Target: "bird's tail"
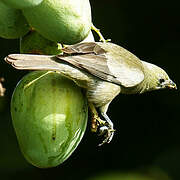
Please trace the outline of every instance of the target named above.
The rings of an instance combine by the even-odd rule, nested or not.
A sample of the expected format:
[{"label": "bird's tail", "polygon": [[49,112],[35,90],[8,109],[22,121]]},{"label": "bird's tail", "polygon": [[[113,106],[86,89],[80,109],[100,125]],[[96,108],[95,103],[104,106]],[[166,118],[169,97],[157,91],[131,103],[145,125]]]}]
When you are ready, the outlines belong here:
[{"label": "bird's tail", "polygon": [[40,55],[36,55],[20,54],[11,54],[6,57],[5,56],[5,61],[13,66],[14,68],[22,70],[55,70],[57,68],[56,63],[53,59],[53,56]]},{"label": "bird's tail", "polygon": [[42,70],[57,71],[61,73],[63,75],[73,80],[79,84],[83,83],[84,84],[80,86],[86,86],[87,83],[91,83],[89,82],[92,81],[93,78],[87,73],[73,66],[62,61],[62,62],[54,56],[44,55],[39,55],[21,54],[11,54],[6,57],[5,56],[5,61],[13,66],[14,68],[22,70]]}]

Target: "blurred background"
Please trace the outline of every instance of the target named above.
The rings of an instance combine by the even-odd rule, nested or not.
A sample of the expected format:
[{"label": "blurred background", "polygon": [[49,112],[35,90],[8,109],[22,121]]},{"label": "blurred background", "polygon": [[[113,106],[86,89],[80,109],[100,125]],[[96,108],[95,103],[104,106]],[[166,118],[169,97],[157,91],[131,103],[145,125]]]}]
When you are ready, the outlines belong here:
[{"label": "blurred background", "polygon": [[[52,179],[62,179],[67,180],[71,179],[94,180],[180,180],[180,108],[180,99],[179,90],[175,91],[167,90],[151,92],[140,95],[119,95],[111,104],[108,113],[109,117],[113,120],[116,131],[114,138],[112,142],[101,147],[97,146],[99,142],[96,136],[90,132],[90,122],[84,137],[79,146],[69,159],[59,166],[55,168],[47,169],[39,169],[27,163],[20,151],[12,125],[10,114],[10,101],[13,90],[17,83],[27,72],[17,71],[3,61],[3,59],[7,54],[19,52],[19,40],[10,40],[0,39],[0,56],[1,60],[0,69],[0,76],[5,78],[4,84],[6,91],[5,97],[0,97],[0,179],[25,179],[27,180],[35,178],[39,180]],[[141,59],[155,64],[165,69],[171,78],[179,87],[180,72],[179,68],[180,62],[180,13],[178,4],[171,1],[146,1],[142,2],[128,0],[124,1],[116,0],[91,0],[93,19],[94,25],[99,28],[106,39],[110,38],[115,43],[119,44],[133,53]]]}]

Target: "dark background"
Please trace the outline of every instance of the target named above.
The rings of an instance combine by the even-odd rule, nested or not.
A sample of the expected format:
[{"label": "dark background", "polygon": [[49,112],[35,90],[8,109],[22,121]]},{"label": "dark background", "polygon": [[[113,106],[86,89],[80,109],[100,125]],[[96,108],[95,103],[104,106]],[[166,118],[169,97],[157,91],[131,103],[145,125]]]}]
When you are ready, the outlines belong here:
[{"label": "dark background", "polygon": [[[19,40],[10,40],[0,39],[0,56],[1,60],[0,69],[0,75],[6,79],[4,85],[7,89],[5,98],[0,98],[0,179],[31,179],[35,178],[40,179],[86,179],[90,177],[109,172],[129,172],[136,171],[146,174],[153,167],[158,167],[164,174],[168,174],[171,180],[180,180],[180,122],[179,124],[180,114],[179,104],[180,98],[179,91],[167,90],[151,92],[140,95],[120,95],[111,103],[108,114],[114,123],[116,131],[114,139],[111,143],[97,148],[98,141],[95,135],[90,132],[89,126],[81,143],[71,157],[58,167],[49,169],[38,169],[27,163],[20,152],[12,125],[10,115],[10,110],[9,106],[11,95],[16,84],[26,72],[16,71],[2,60],[7,54],[19,52]],[[180,63],[180,12],[178,4],[173,1],[146,1],[142,2],[128,0],[124,1],[116,0],[91,0],[94,25],[101,29],[102,33],[106,39],[110,38],[115,43],[119,44],[138,56],[141,59],[158,65],[166,70],[171,78],[179,88],[180,71],[179,67]],[[160,177],[159,180],[165,180]]]}]

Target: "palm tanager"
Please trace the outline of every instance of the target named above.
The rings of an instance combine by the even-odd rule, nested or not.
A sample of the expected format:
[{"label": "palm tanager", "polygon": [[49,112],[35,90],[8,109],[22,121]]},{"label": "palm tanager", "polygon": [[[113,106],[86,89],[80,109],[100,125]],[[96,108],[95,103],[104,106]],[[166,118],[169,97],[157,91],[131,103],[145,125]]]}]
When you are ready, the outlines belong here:
[{"label": "palm tanager", "polygon": [[[57,71],[66,77],[73,80],[77,85],[85,89],[91,111],[93,112],[92,128],[93,132],[99,130],[100,134],[104,137],[103,141],[100,145],[110,142],[114,134],[114,130],[112,122],[106,113],[109,105],[114,98],[120,93],[127,94],[143,93],[149,91],[167,88],[172,88],[176,89],[176,84],[170,79],[165,71],[159,67],[155,65],[142,61],[129,51],[115,44],[108,42],[83,42],[63,48],[62,50],[62,54],[54,56],[42,55],[14,54],[8,55],[5,59],[5,61],[11,64],[14,68],[22,70],[44,70]],[[100,119],[96,110],[97,107],[104,120]]]}]

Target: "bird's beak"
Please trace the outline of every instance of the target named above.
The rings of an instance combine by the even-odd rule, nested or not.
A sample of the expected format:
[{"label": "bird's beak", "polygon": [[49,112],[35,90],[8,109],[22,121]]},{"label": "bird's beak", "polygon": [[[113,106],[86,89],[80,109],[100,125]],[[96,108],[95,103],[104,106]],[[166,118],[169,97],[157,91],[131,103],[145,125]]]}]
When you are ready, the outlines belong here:
[{"label": "bird's beak", "polygon": [[166,86],[167,88],[172,89],[177,89],[177,87],[175,83],[171,80],[166,84]]}]

